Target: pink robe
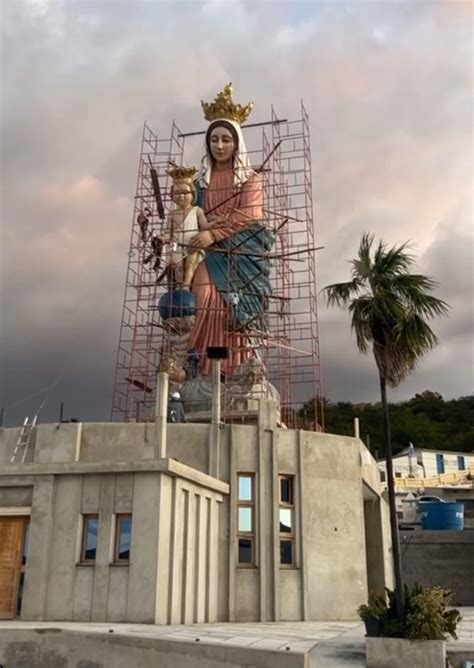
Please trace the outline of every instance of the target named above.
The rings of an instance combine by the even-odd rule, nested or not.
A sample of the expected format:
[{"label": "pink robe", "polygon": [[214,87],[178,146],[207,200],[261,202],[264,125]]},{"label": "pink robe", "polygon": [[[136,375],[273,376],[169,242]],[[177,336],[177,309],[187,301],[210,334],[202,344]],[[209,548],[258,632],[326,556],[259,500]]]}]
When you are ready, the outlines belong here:
[{"label": "pink robe", "polygon": [[[229,333],[228,307],[210,278],[205,262],[201,262],[196,271],[191,288],[197,299],[197,310],[196,321],[191,336],[189,347],[194,348],[200,353],[200,372],[208,376],[211,372],[211,363],[206,356],[207,346],[229,346],[229,358],[223,362],[222,369],[228,373],[254,355],[249,346],[249,340],[247,336]],[[255,221],[263,219],[263,202],[262,179],[260,174],[253,173],[241,188],[241,192],[229,201],[219,206],[212,213],[228,217],[225,223],[217,229],[211,231],[215,241],[220,241],[231,236]],[[230,170],[212,170],[209,187],[206,191],[206,211],[210,210],[237,191],[233,183],[234,173]]]}]

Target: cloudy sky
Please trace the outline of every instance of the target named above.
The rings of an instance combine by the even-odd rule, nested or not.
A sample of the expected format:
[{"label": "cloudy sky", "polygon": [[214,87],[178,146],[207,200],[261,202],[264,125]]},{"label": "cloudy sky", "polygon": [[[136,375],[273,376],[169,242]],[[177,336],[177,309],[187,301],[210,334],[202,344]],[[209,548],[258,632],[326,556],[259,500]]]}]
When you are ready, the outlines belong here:
[{"label": "cloudy sky", "polygon": [[[33,0],[3,0],[1,51],[2,172],[1,181],[1,405],[7,409],[7,424],[14,424],[35,411],[46,394],[42,391],[56,381],[41,416],[43,421],[56,419],[63,399],[67,416],[99,421],[109,417],[141,131],[145,118],[160,135],[167,135],[173,116],[185,131],[203,127],[199,100],[210,99],[231,79],[240,101],[255,100],[254,120],[266,120],[271,102],[281,116],[295,117],[302,97],[310,115],[317,243],[326,247],[318,256],[318,287],[350,277],[347,261],[355,255],[361,234],[368,230],[394,244],[410,239],[418,258],[418,268],[440,281],[439,295],[452,305],[451,317],[433,324],[441,345],[393,396],[397,400],[429,387],[451,398],[472,392],[473,272],[472,200],[473,171],[472,86],[473,27],[471,3],[453,0],[441,2],[296,2],[197,0],[192,2]],[[373,360],[358,355],[346,314],[328,310],[320,299],[319,312],[325,395],[334,400],[375,400],[379,394]]]}]

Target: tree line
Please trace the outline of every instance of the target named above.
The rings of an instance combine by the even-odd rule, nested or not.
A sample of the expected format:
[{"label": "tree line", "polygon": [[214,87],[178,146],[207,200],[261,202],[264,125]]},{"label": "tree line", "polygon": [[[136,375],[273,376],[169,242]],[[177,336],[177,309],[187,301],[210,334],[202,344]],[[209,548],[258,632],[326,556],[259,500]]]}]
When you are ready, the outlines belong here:
[{"label": "tree line", "polygon": [[[416,447],[451,451],[474,452],[474,395],[445,401],[440,393],[427,390],[405,401],[390,404],[391,431],[394,454],[409,446],[410,441]],[[334,402],[324,399],[325,432],[354,436],[354,418],[359,417],[361,439],[370,447],[371,452],[382,458],[385,454],[381,403],[366,403]],[[299,412],[299,419],[301,428],[314,417],[314,402],[309,401]]]}]

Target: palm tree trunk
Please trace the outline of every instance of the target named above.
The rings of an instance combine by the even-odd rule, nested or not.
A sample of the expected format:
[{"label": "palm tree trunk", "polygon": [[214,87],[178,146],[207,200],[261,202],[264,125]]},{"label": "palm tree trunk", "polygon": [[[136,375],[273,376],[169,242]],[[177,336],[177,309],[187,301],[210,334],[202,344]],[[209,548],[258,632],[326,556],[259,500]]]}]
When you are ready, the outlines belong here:
[{"label": "palm tree trunk", "polygon": [[405,615],[403,579],[402,574],[400,545],[396,509],[395,488],[394,481],[392,451],[388,402],[387,403],[386,383],[385,379],[380,373],[380,381],[381,397],[384,419],[384,435],[386,455],[386,464],[390,519],[393,559],[394,563],[395,583],[395,588],[398,616],[399,621],[403,623]]}]

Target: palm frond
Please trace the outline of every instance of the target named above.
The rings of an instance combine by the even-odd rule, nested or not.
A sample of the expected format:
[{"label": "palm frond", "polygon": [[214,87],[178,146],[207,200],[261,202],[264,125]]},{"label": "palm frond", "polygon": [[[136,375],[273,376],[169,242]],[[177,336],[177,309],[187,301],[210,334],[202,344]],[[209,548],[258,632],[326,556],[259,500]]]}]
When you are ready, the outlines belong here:
[{"label": "palm frond", "polygon": [[432,330],[422,317],[412,312],[408,312],[397,323],[396,327],[392,330],[385,332],[386,336],[384,342],[374,344],[374,355],[379,369],[382,373],[390,386],[397,387],[408,375],[414,371],[424,356],[438,344],[437,338]]},{"label": "palm frond", "polygon": [[354,330],[356,334],[357,344],[361,353],[365,354],[369,350],[368,345],[372,340],[373,297],[370,295],[363,295],[352,301],[348,309],[352,315],[351,326]]},{"label": "palm frond", "polygon": [[399,295],[413,311],[430,318],[447,315],[449,311],[449,305],[442,300],[430,294],[439,284],[430,278],[420,274],[400,274],[392,279],[391,284],[393,291]]},{"label": "palm frond", "polygon": [[381,288],[375,291],[373,304],[374,312],[374,317],[378,322],[381,325],[385,328],[392,328],[398,320],[404,316],[406,308],[404,304],[393,291],[386,288]]},{"label": "palm frond", "polygon": [[356,297],[362,287],[362,282],[357,279],[352,279],[354,280],[344,283],[340,283],[324,286],[323,291],[326,295],[327,302],[328,306],[336,305],[340,307],[344,307],[349,303],[350,299]]},{"label": "palm frond", "polygon": [[372,266],[371,251],[372,245],[374,240],[374,236],[367,233],[363,234],[358,251],[358,257],[351,262],[353,267],[352,272],[353,279],[362,280],[366,280],[370,275]]},{"label": "palm frond", "polygon": [[375,253],[373,265],[373,271],[376,276],[387,277],[396,275],[407,271],[414,262],[414,257],[405,251],[408,247],[407,243],[387,249],[386,245],[381,241]]}]

